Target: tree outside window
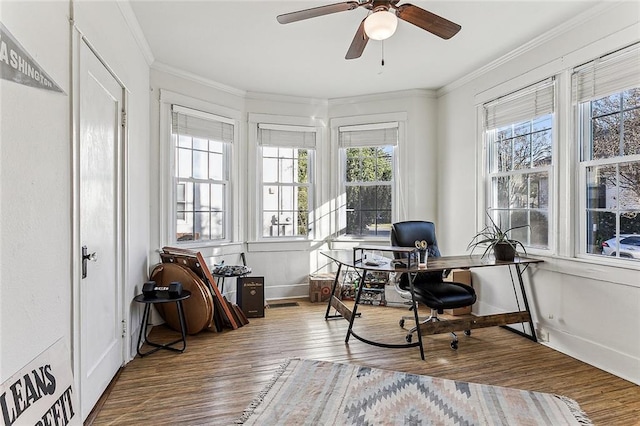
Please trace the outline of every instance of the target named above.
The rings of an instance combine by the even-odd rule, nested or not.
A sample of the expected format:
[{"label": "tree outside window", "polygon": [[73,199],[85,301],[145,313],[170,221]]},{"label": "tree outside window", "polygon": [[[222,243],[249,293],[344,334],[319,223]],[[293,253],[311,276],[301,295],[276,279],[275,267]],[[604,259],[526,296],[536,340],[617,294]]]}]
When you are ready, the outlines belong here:
[{"label": "tree outside window", "polygon": [[552,251],[553,247],[550,237],[553,226],[552,212],[553,196],[552,172],[554,163],[555,89],[555,77],[551,77],[483,104],[485,139],[488,153],[486,166],[487,178],[485,182],[486,196],[485,206],[493,221],[504,229],[514,228],[508,237],[520,241],[526,247]]},{"label": "tree outside window", "polygon": [[346,203],[344,207],[346,215],[346,227],[344,234],[354,236],[368,236],[389,237],[392,218],[393,146],[384,146],[380,147],[358,147],[345,149],[345,181]]},{"label": "tree outside window", "polygon": [[505,228],[525,226],[512,231],[510,237],[519,241],[526,246],[547,249],[549,245],[549,225],[550,167],[552,163],[553,131],[553,114],[547,114],[530,120],[520,121],[488,132],[491,153],[489,169],[490,173],[489,204],[488,210],[495,221]]}]

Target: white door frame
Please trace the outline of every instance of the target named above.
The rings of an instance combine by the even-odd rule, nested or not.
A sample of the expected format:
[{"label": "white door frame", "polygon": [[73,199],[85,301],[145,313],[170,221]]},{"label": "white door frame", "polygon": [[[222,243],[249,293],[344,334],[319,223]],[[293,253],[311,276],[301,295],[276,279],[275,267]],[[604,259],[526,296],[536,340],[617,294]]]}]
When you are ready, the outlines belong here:
[{"label": "white door frame", "polygon": [[116,260],[118,264],[117,273],[117,281],[122,296],[120,313],[124,335],[121,358],[123,366],[130,358],[131,338],[127,319],[130,315],[130,305],[125,302],[126,288],[125,274],[128,269],[128,228],[127,213],[128,209],[127,180],[128,125],[126,123],[126,113],[128,109],[128,92],[124,84],[78,28],[72,24],[70,62],[72,79],[70,100],[72,136],[72,235],[71,239],[72,297],[72,322],[71,326],[72,342],[72,363],[75,387],[78,391],[78,401],[82,407],[81,399],[83,394],[80,377],[81,367],[81,342],[81,300],[80,296],[82,276],[80,216],[80,91],[81,71],[80,67],[81,49],[83,44],[88,47],[123,89],[122,100],[123,124],[120,128],[121,132],[116,161],[117,165],[117,201],[116,206],[118,218],[117,230],[117,247]]}]

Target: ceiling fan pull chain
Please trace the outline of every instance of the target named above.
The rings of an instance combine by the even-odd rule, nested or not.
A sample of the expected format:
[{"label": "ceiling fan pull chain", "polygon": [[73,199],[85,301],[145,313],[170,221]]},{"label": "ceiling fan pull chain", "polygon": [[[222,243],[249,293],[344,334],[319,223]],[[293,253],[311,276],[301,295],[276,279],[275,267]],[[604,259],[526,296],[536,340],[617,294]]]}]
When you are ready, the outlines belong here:
[{"label": "ceiling fan pull chain", "polygon": [[381,43],[381,66],[383,66],[385,65],[384,60],[384,40],[382,40]]}]

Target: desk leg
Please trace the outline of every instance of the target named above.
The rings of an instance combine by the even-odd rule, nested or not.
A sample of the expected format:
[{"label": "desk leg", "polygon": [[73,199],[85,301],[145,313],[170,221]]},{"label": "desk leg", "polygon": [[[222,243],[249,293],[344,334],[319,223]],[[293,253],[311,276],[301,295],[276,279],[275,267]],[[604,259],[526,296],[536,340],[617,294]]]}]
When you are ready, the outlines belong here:
[{"label": "desk leg", "polygon": [[[531,333],[530,339],[537,343],[537,338],[531,315],[530,309],[527,297],[522,276],[522,272],[519,264],[515,264],[518,279],[525,307],[525,309],[529,316],[529,322]],[[517,299],[517,293],[516,296]]]},{"label": "desk leg", "polygon": [[365,284],[364,282],[367,275],[367,270],[363,268],[360,278],[357,292],[354,299],[354,304],[352,312],[349,323],[347,334],[345,339],[345,343],[348,343],[350,335],[351,335],[353,326],[354,320],[357,315],[357,308],[360,300],[361,294]]},{"label": "desk leg", "polygon": [[412,306],[414,314],[415,324],[416,324],[418,340],[420,351],[421,358],[423,361],[425,360],[420,323],[417,305],[414,294],[414,281],[417,274],[413,274],[409,273],[408,276],[410,284],[410,289],[412,300]]},{"label": "desk leg", "polygon": [[338,263],[338,267],[334,280],[329,298],[325,315],[325,321],[329,318],[343,317],[340,315],[329,315],[331,307],[332,299],[339,281],[339,278],[342,266],[342,263]]}]

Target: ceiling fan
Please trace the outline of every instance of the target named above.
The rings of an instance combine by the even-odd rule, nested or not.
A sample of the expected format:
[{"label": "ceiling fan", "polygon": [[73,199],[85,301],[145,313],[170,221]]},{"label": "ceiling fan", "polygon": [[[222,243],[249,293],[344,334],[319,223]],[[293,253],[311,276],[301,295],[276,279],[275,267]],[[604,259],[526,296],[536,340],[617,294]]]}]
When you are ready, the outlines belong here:
[{"label": "ceiling fan", "polygon": [[284,24],[363,7],[371,11],[360,24],[344,59],[354,59],[361,56],[369,39],[383,40],[391,36],[396,30],[398,18],[410,23],[444,39],[448,39],[452,37],[460,30],[461,26],[437,15],[414,5],[406,3],[398,6],[399,0],[354,0],[306,9],[277,16],[277,22]]}]

